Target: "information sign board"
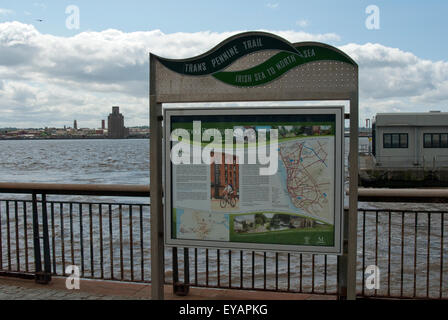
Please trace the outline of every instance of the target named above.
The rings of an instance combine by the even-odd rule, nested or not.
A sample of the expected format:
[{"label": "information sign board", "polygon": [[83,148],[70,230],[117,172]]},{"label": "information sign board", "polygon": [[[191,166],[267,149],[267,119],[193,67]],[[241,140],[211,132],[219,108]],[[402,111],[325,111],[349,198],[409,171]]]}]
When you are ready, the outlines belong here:
[{"label": "information sign board", "polygon": [[277,251],[340,254],[342,238],[344,150],[343,143],[343,107],[314,107],[217,108],[166,108],[164,112],[165,127],[166,191],[165,220],[165,244],[176,246],[273,250]]}]

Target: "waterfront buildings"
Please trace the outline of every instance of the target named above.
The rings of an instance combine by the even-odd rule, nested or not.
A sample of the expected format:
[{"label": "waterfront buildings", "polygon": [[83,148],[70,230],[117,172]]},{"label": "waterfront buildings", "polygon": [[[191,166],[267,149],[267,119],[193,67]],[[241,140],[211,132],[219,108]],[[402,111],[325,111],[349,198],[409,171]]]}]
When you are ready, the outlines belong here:
[{"label": "waterfront buildings", "polygon": [[124,126],[124,117],[119,111],[119,107],[113,107],[112,114],[109,115],[109,126],[112,130],[112,136],[108,134],[105,120],[101,120],[101,129],[79,128],[77,120],[73,120],[73,128],[65,125],[62,128],[48,127],[36,129],[30,128],[26,129],[14,128],[0,128],[0,140],[38,139],[104,139],[108,138],[117,139],[125,138],[148,139],[150,134],[150,130],[148,126],[139,126],[128,128]]}]

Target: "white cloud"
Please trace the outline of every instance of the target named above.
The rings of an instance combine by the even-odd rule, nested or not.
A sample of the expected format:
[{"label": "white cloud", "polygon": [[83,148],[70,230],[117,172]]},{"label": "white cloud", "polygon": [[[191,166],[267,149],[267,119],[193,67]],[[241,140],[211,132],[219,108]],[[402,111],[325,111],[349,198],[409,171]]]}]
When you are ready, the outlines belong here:
[{"label": "white cloud", "polygon": [[397,48],[386,47],[380,44],[367,43],[363,45],[353,44],[344,45],[340,48],[353,58],[359,64],[360,84],[360,106],[361,118],[370,117],[378,112],[393,112],[397,110],[404,112],[424,112],[432,110],[439,110],[448,112],[448,61],[434,61],[422,59],[409,52],[403,51]]},{"label": "white cloud", "polygon": [[[158,55],[171,58],[187,58],[206,52],[222,41],[240,31],[218,33],[214,32],[178,33],[166,34],[158,30],[127,33],[112,29],[99,32],[84,32],[71,37],[59,37],[38,32],[33,26],[16,22],[0,23],[0,103],[0,127],[13,126],[56,126],[70,125],[75,118],[86,126],[98,126],[99,121],[105,118],[113,105],[119,105],[126,118],[127,125],[148,124],[148,53],[152,52]],[[424,60],[411,53],[378,44],[349,44],[339,47],[358,62],[360,69],[360,118],[370,117],[380,111],[400,110],[405,111],[423,111],[433,109],[448,111],[448,62]],[[335,43],[341,39],[335,34],[311,34],[306,32],[265,30],[279,35],[292,42],[315,41]]]},{"label": "white cloud", "polygon": [[302,20],[298,20],[296,23],[299,27],[304,28],[309,26],[309,21],[305,19],[300,19]]}]

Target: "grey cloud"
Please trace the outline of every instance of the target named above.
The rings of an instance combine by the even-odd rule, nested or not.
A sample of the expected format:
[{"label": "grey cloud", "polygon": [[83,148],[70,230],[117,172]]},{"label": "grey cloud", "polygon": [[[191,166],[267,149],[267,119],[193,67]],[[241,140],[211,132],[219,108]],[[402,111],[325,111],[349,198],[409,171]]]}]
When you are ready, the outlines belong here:
[{"label": "grey cloud", "polygon": [[5,66],[12,67],[20,65],[25,65],[33,62],[34,58],[38,55],[38,49],[25,45],[19,44],[13,46],[7,47],[1,46],[0,55],[0,65]]}]

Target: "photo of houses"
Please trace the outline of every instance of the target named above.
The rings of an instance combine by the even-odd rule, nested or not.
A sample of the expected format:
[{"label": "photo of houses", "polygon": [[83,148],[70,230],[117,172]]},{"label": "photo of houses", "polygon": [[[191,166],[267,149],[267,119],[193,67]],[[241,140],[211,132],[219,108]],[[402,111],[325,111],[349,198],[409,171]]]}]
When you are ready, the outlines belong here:
[{"label": "photo of houses", "polygon": [[294,215],[284,214],[260,213],[255,214],[235,216],[233,220],[233,231],[236,233],[260,233],[274,231],[278,231],[294,229],[313,228],[319,223],[314,220]]},{"label": "photo of houses", "polygon": [[288,138],[302,136],[312,136],[333,135],[332,125],[286,125],[284,126],[278,126],[278,130],[279,138]]}]

